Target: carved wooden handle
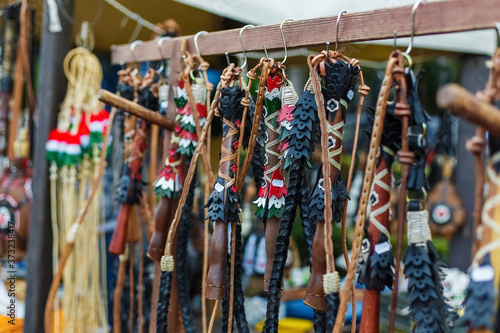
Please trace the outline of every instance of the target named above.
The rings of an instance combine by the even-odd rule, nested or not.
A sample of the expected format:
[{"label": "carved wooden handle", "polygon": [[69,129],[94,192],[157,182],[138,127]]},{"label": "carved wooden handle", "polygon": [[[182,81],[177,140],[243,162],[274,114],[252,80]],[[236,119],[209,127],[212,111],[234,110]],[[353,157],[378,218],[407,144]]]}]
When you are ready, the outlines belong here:
[{"label": "carved wooden handle", "polygon": [[206,283],[205,297],[209,299],[222,299],[225,295],[226,279],[225,266],[227,258],[228,244],[228,223],[221,221],[216,221],[211,241],[210,252],[210,268],[207,276]]},{"label": "carved wooden handle", "polygon": [[316,222],[316,229],[312,245],[311,254],[311,275],[306,290],[306,294],[304,303],[317,310],[324,312],[326,311],[326,303],[323,284],[323,276],[327,271],[327,259],[325,255],[325,244],[324,240],[325,234],[325,227],[324,229],[325,220]]},{"label": "carved wooden handle", "polygon": [[131,204],[123,204],[120,209],[117,219],[116,226],[114,231],[108,248],[109,252],[116,255],[120,255],[124,253],[125,249],[125,245],[127,242],[128,224],[131,207]]},{"label": "carved wooden handle", "polygon": [[146,121],[152,123],[161,127],[168,130],[173,131],[175,126],[173,121],[163,116],[158,113],[148,109],[142,106],[117,95],[110,92],[106,90],[101,89],[98,93],[98,98],[100,101],[117,108],[118,110],[127,112],[145,120]]},{"label": "carved wooden handle", "polygon": [[174,217],[174,214],[177,208],[179,200],[177,199],[170,199],[162,196],[155,217],[155,228],[154,232],[151,237],[149,244],[148,251],[148,256],[155,261],[159,262],[164,253],[164,250],[167,237],[167,234]]}]

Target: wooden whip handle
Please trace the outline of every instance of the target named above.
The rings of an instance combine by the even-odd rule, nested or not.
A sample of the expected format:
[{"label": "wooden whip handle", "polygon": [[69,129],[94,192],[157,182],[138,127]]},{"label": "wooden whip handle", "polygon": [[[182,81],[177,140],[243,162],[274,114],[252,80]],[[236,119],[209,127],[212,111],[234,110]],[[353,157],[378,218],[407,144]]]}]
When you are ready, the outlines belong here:
[{"label": "wooden whip handle", "polygon": [[306,295],[304,301],[305,304],[317,310],[324,312],[326,311],[326,303],[323,282],[323,276],[327,271],[327,259],[325,255],[325,244],[324,240],[325,234],[324,221],[316,221],[316,229],[312,245],[311,256],[311,274],[306,289]]},{"label": "wooden whip handle", "polygon": [[147,253],[150,258],[155,261],[159,262],[164,253],[164,250],[167,237],[168,231],[173,220],[175,212],[179,203],[179,199],[171,199],[164,197],[162,197],[158,206],[158,209],[155,216],[155,228],[154,232],[151,237],[149,244]]},{"label": "wooden whip handle", "polygon": [[265,236],[266,258],[266,264],[264,276],[264,291],[268,291],[271,278],[272,271],[274,258],[274,254],[276,253],[276,246],[277,238],[279,233],[280,225],[280,220],[275,217],[267,218],[265,229]]},{"label": "wooden whip handle", "polygon": [[116,255],[122,255],[125,251],[125,246],[127,242],[128,224],[131,207],[132,206],[126,203],[121,206],[117,219],[116,226],[111,239],[108,249],[109,252]]},{"label": "wooden whip handle", "polygon": [[210,252],[210,266],[206,281],[205,297],[214,300],[223,298],[225,295],[226,281],[225,264],[227,259],[228,243],[228,223],[219,220],[216,221],[211,241]]},{"label": "wooden whip handle", "polygon": [[448,109],[456,116],[469,121],[488,130],[494,136],[500,136],[500,110],[489,103],[481,101],[471,93],[466,90],[457,84],[447,84],[441,87],[440,87],[437,93],[437,102],[438,106],[444,109]]},{"label": "wooden whip handle", "polygon": [[174,130],[175,125],[173,121],[161,115],[157,112],[151,110],[108,91],[103,89],[98,92],[98,99],[102,102],[117,108],[120,112],[121,111],[127,112],[145,120],[146,121],[159,126],[160,127],[172,131]]}]

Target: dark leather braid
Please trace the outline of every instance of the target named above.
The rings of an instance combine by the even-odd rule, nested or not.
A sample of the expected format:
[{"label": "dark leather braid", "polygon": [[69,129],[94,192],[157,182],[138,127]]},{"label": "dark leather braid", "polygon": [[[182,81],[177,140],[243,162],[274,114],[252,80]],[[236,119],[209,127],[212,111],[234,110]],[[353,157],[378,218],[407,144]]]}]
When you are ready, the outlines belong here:
[{"label": "dark leather braid", "polygon": [[303,171],[305,162],[303,158],[290,165],[288,191],[285,201],[285,213],[282,218],[276,245],[276,252],[274,257],[272,273],[269,288],[267,300],[267,309],[265,325],[263,332],[269,333],[274,332],[278,332],[280,298],[281,296],[281,289],[285,265],[289,243],[299,197],[299,184],[301,181],[300,177],[303,176]]},{"label": "dark leather braid", "polygon": [[340,297],[338,292],[327,294],[325,296],[327,304],[327,313],[335,314],[333,315],[326,316],[326,331],[328,332],[332,332],[335,324],[336,319],[340,304]]},{"label": "dark leather braid", "polygon": [[301,179],[302,179],[299,196],[300,196],[299,203],[301,220],[306,243],[307,244],[308,262],[310,263],[311,258],[312,244],[314,237],[315,232],[316,224],[311,221],[309,217],[310,213],[309,191],[308,186],[308,179],[306,176],[306,171],[307,170],[303,169]]},{"label": "dark leather braid", "polygon": [[325,333],[327,332],[326,327],[326,313],[316,310],[314,310],[314,332],[317,333]]},{"label": "dark leather braid", "polygon": [[242,264],[243,260],[243,242],[241,232],[241,224],[236,224],[236,233],[235,250],[236,248],[235,257],[234,290],[235,296],[234,301],[235,311],[235,315],[239,333],[249,333],[249,329],[246,317],[244,305],[244,293],[241,279],[243,270]]},{"label": "dark leather braid", "polygon": [[184,328],[186,333],[195,333],[195,327],[190,305],[190,296],[189,298],[190,283],[188,267],[187,261],[188,257],[187,249],[189,240],[192,216],[192,209],[194,201],[194,194],[196,186],[197,173],[195,171],[185,203],[182,209],[182,213],[180,221],[180,227],[176,258],[176,268],[178,279],[178,296]]},{"label": "dark leather braid", "polygon": [[[230,257],[228,254],[225,266],[226,282],[225,295],[222,299],[220,303],[221,303],[221,333],[225,333],[228,331],[229,315],[230,288],[231,279],[230,278]],[[234,331],[234,326],[233,324],[232,328]]]},{"label": "dark leather braid", "polygon": [[162,333],[167,332],[167,320],[170,297],[170,294],[172,282],[172,272],[168,271],[162,271],[161,274],[157,312],[157,316],[156,321],[157,332]]},{"label": "dark leather braid", "polygon": [[[303,230],[307,246],[307,252],[309,265],[311,263],[311,259],[312,245],[314,237],[316,227],[316,223],[313,223],[309,218],[310,213],[310,209],[308,182],[305,169],[304,168],[302,178],[302,183],[300,189],[300,203],[299,201],[300,212]],[[320,311],[314,310],[314,333],[326,333],[326,313]]]}]

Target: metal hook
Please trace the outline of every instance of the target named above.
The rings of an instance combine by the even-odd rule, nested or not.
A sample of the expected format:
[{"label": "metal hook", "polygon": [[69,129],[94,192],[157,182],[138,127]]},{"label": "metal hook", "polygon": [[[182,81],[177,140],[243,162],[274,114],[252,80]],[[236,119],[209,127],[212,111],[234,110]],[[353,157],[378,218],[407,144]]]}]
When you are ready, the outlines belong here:
[{"label": "metal hook", "polygon": [[329,62],[329,52],[330,42],[326,42],[326,57]]},{"label": "metal hook", "polygon": [[[136,46],[143,43],[141,40],[136,40],[130,44],[130,48],[133,61],[136,63],[138,62],[136,58],[135,57],[135,50]],[[139,69],[137,68],[135,68],[132,73],[133,75],[137,75],[139,73]]]},{"label": "metal hook", "polygon": [[268,53],[265,45],[263,45],[264,51],[266,56],[266,60],[269,60]]},{"label": "metal hook", "polygon": [[424,0],[417,0],[413,6],[412,9],[412,28],[411,33],[409,46],[405,52],[408,56],[411,51],[413,46],[414,33],[415,29],[415,14],[418,7],[423,1]]},{"label": "metal hook", "polygon": [[283,42],[284,49],[285,55],[283,61],[280,63],[283,64],[286,62],[287,58],[287,50],[286,43],[283,30],[283,26],[285,23],[294,21],[293,19],[289,18],[287,19],[285,19],[280,25],[280,31]]},{"label": "metal hook", "polygon": [[251,27],[255,27],[254,25],[250,24],[248,25],[246,25],[240,29],[239,35],[239,39],[243,54],[244,58],[244,62],[242,66],[240,66],[241,69],[245,68],[247,64],[247,56],[245,50],[245,48],[242,41],[242,34],[245,29]]},{"label": "metal hook", "polygon": [[158,44],[160,57],[161,65],[159,69],[158,70],[159,73],[162,73],[165,68],[165,67],[164,63],[165,59],[162,54],[162,50],[161,47],[163,43],[165,40],[171,38],[167,36],[165,36],[158,39]]},{"label": "metal hook", "polygon": [[199,32],[195,34],[194,39],[195,51],[196,49],[196,54],[201,55],[199,50],[198,43],[198,37],[202,34],[208,34],[208,32],[206,31],[199,31]]},{"label": "metal hook", "polygon": [[500,22],[496,22],[496,30],[499,38],[500,40]]},{"label": "metal hook", "polygon": [[394,30],[394,34],[393,47],[393,51],[396,51],[397,49],[397,30]]},{"label": "metal hook", "polygon": [[226,60],[227,60],[227,64],[229,67],[231,63],[229,57],[228,52],[225,52]]},{"label": "metal hook", "polygon": [[339,30],[340,19],[343,14],[347,13],[347,11],[343,10],[338,15],[336,25],[336,35],[335,46],[335,50],[336,52],[338,48]]},{"label": "metal hook", "polygon": [[136,40],[130,44],[130,49],[133,61],[136,62],[138,62],[136,58],[135,57],[135,50],[136,46],[143,43],[141,40]]}]

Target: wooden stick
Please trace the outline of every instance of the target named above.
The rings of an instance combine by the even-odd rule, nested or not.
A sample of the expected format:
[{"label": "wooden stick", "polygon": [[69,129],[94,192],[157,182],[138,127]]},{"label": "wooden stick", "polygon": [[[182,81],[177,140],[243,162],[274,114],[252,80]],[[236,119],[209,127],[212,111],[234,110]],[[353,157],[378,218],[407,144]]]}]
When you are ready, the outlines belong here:
[{"label": "wooden stick", "polygon": [[482,102],[469,92],[457,84],[447,84],[439,89],[437,93],[437,103],[440,108],[448,109],[456,116],[482,127],[487,130],[494,136],[500,136],[500,110],[489,103]]},{"label": "wooden stick", "polygon": [[170,131],[173,131],[175,126],[173,121],[163,116],[158,113],[148,109],[124,98],[117,95],[106,90],[102,89],[98,93],[98,98],[100,101],[112,106],[123,112],[127,112],[145,120],[146,121],[159,126]]},{"label": "wooden stick", "polygon": [[[490,9],[498,7],[498,0],[479,0],[473,1],[461,0],[449,1],[426,2],[419,7],[415,17],[415,36],[484,29],[495,28],[495,22],[500,21],[500,11]],[[346,43],[385,39],[392,39],[396,29],[399,37],[409,37],[412,30],[412,22],[411,18],[412,6],[405,6],[374,10],[342,15],[338,43]],[[295,47],[320,45],[335,38],[336,32],[336,14],[332,16],[288,22],[283,28],[287,37],[286,43],[288,47]],[[112,64],[148,61],[171,58],[175,50],[175,46],[180,38],[185,38],[187,42],[187,51],[195,53],[193,36],[184,36],[165,40],[161,46],[161,53],[156,41],[145,42],[137,46],[132,52],[129,44],[112,46]],[[209,33],[199,37],[198,42],[201,55],[210,55],[227,53],[238,53],[242,51],[238,41],[240,28]],[[262,45],[266,45],[266,49],[283,49],[283,41],[281,37],[279,24],[248,28],[241,38],[246,51],[262,51]]]}]

